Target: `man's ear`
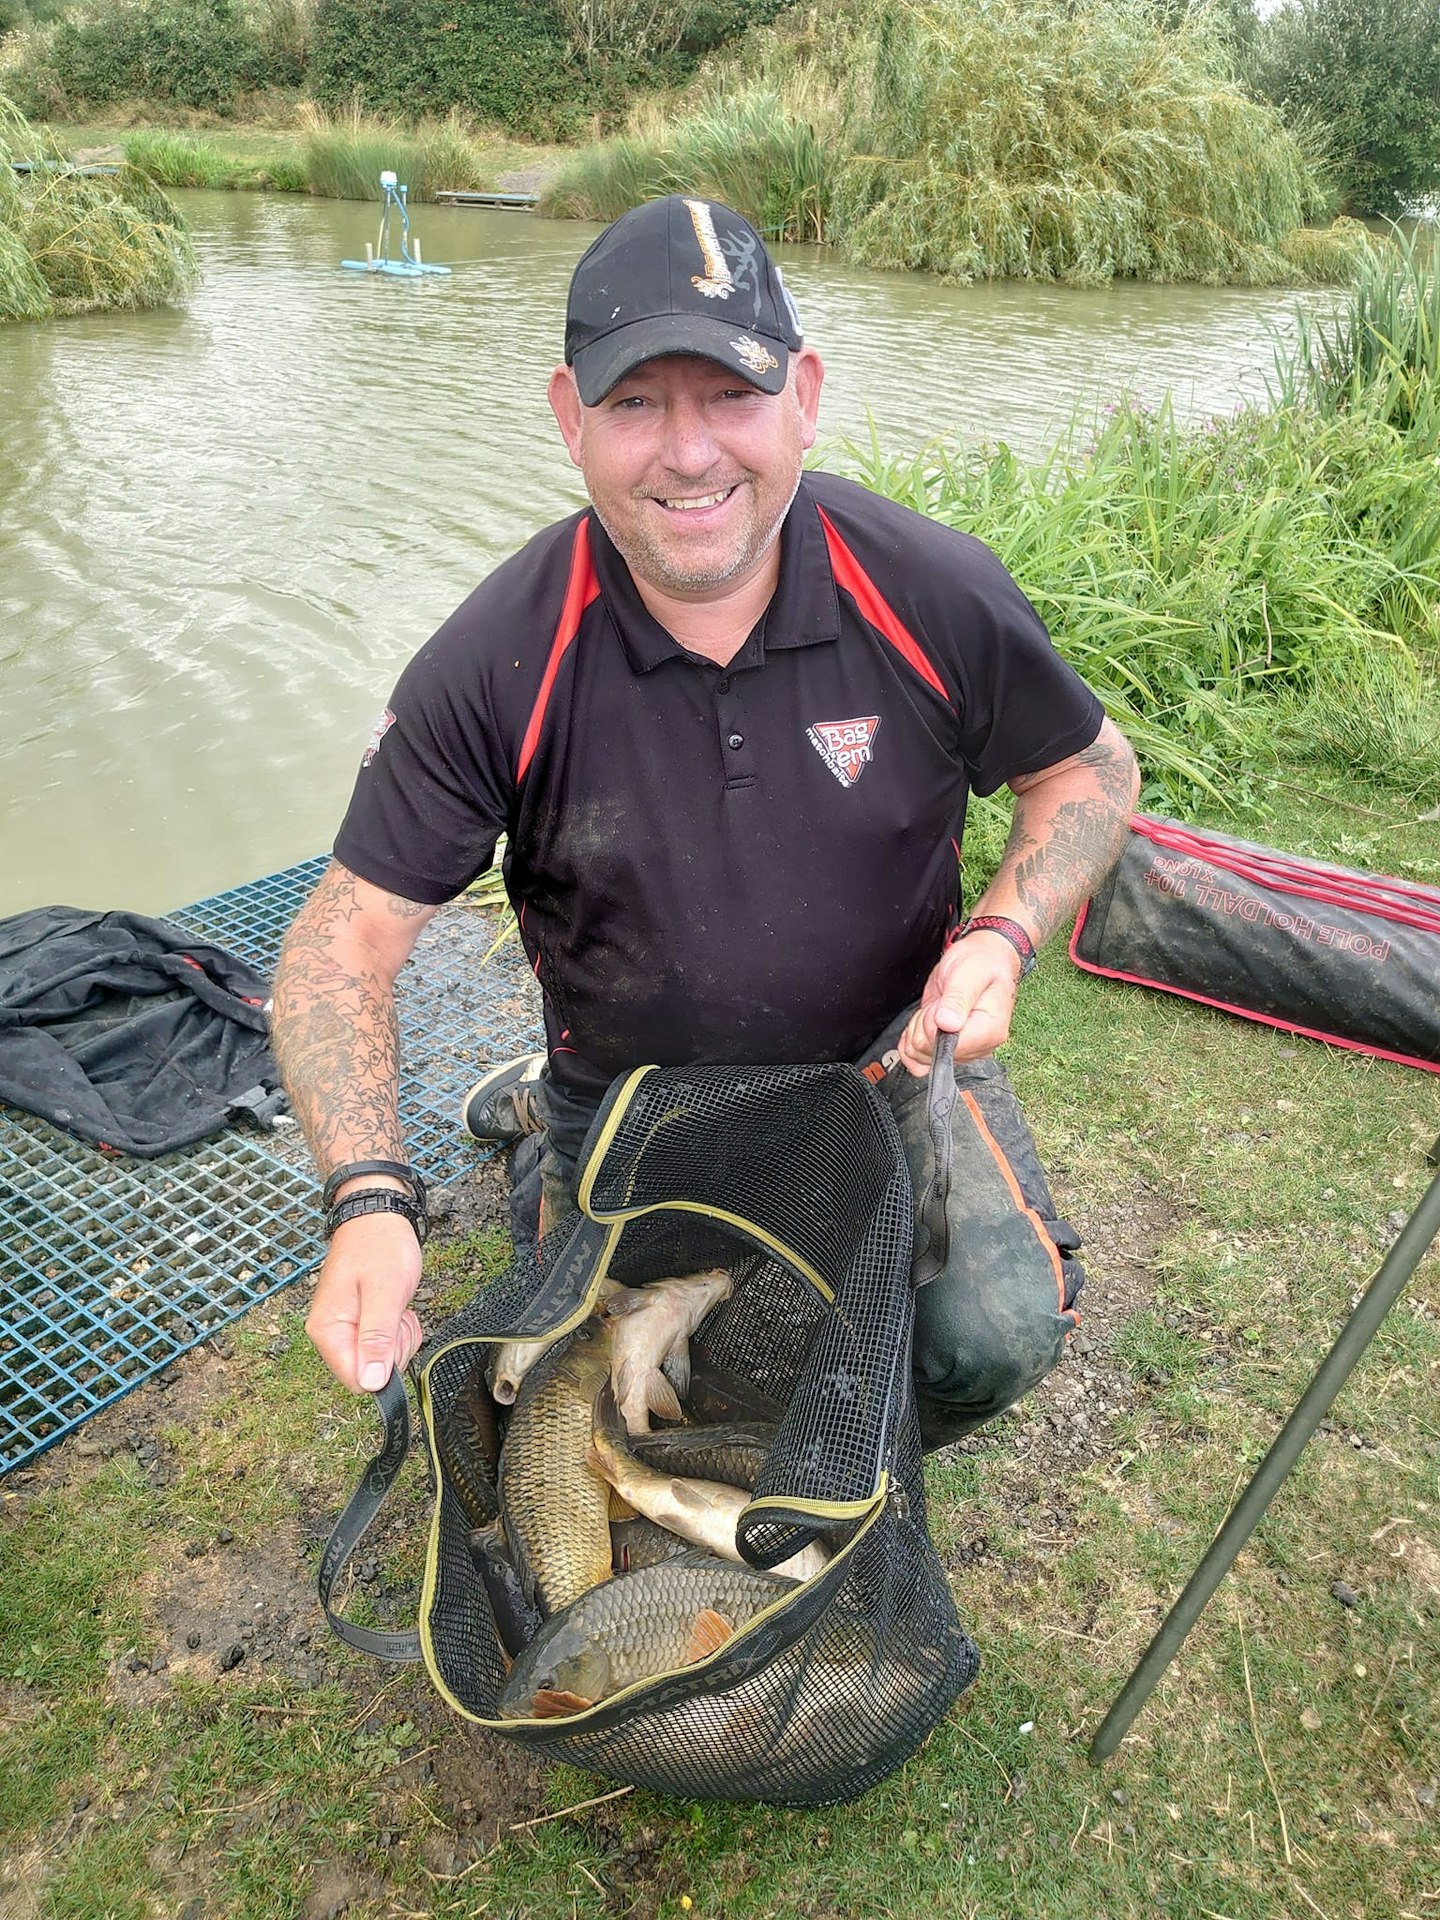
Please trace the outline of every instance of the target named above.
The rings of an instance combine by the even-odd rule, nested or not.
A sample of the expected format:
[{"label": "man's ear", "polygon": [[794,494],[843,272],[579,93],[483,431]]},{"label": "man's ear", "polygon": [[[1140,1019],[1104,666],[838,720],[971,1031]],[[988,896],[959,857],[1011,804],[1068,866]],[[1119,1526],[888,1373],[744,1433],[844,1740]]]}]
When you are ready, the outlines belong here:
[{"label": "man's ear", "polygon": [[818,354],[807,346],[792,356],[791,366],[797,404],[802,422],[802,444],[807,449],[814,444],[817,433],[818,410],[824,374],[823,364]]},{"label": "man's ear", "polygon": [[562,364],[554,369],[548,386],[548,399],[571,459],[577,467],[581,465],[581,450],[583,439],[583,408],[573,374],[568,366]]}]

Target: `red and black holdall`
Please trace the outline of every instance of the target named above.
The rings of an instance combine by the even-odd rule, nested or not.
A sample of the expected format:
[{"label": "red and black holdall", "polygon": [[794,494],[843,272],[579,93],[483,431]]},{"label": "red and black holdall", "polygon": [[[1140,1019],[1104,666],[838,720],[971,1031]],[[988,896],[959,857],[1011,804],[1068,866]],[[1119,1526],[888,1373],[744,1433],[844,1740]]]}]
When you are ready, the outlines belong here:
[{"label": "red and black holdall", "polygon": [[1165,991],[1306,1036],[1440,1073],[1440,890],[1289,855],[1270,848],[1152,816],[1134,815],[1124,853],[1106,881],[1079,914],[1070,945],[1071,959],[1088,972]]}]

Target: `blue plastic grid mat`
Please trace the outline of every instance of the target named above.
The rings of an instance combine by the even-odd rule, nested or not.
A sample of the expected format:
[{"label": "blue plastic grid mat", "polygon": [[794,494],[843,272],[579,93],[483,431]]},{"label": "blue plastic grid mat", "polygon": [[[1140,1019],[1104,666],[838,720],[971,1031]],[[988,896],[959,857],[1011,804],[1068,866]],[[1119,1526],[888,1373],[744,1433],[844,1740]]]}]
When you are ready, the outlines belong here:
[{"label": "blue plastic grid mat", "polygon": [[[156,1161],[137,1161],[101,1152],[28,1114],[0,1105],[0,1466],[0,1474],[24,1464],[216,1330],[320,1264],[315,1177],[297,1128],[282,1126],[269,1134],[236,1128]],[[463,900],[443,909],[423,934],[402,976],[399,998],[402,1055],[401,1116],[410,1154],[432,1184],[444,1185],[487,1156],[456,1124],[460,1101],[481,1066],[542,1045],[538,991],[516,940],[487,959],[497,915]],[[319,858],[175,911],[169,919],[242,957],[269,975],[284,931],[326,863]]]}]

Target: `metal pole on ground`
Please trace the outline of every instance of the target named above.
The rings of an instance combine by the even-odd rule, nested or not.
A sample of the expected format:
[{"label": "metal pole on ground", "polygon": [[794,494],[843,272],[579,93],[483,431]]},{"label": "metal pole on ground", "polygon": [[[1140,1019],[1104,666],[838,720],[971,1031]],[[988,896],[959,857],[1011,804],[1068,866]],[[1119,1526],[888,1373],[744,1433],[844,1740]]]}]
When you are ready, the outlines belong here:
[{"label": "metal pole on ground", "polygon": [[[1344,1383],[1440,1229],[1440,1176],[1438,1172],[1402,1229],[1319,1369],[1151,1642],[1092,1740],[1088,1757],[1098,1766],[1113,1754],[1231,1565],[1263,1516]],[[1429,1154],[1430,1164],[1440,1165],[1439,1139]]]}]

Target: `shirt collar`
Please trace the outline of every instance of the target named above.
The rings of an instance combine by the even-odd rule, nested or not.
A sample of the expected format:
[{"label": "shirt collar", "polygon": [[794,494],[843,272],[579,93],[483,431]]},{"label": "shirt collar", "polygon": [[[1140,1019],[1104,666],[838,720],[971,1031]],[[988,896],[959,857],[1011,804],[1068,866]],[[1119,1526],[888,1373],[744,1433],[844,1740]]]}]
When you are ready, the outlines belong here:
[{"label": "shirt collar", "polygon": [[[776,588],[761,622],[758,648],[753,633],[734,664],[763,664],[765,653],[837,640],[840,629],[839,603],[818,510],[804,476],[781,529],[779,574]],[[591,511],[591,552],[602,596],[632,670],[640,674],[673,659],[690,657],[645,606],[629,568]]]}]

